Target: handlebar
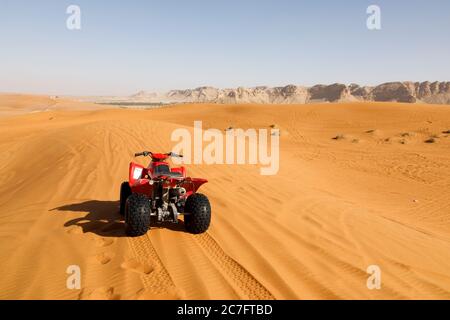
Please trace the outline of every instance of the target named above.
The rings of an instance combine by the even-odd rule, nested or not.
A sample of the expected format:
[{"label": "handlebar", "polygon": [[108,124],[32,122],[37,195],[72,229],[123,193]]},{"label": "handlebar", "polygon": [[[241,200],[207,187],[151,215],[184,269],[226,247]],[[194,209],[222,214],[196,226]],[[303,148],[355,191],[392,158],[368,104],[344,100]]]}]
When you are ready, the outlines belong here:
[{"label": "handlebar", "polygon": [[178,154],[171,152],[167,154],[168,156],[173,157],[183,158],[183,155]]},{"label": "handlebar", "polygon": [[[148,151],[142,151],[144,152],[136,153],[135,153],[134,157],[145,156],[152,156],[153,154],[152,152]],[[163,154],[169,157],[177,157],[181,158],[184,156],[171,152]]]},{"label": "handlebar", "polygon": [[137,153],[136,152],[134,156],[136,157],[143,156],[147,156],[152,155],[152,152],[146,151],[142,151],[144,152]]}]

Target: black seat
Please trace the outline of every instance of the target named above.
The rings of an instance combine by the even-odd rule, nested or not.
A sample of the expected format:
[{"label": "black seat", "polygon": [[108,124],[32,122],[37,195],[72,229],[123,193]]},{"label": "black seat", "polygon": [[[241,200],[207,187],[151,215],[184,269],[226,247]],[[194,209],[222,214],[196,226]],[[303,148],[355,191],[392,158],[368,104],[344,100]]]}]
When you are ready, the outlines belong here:
[{"label": "black seat", "polygon": [[170,169],[168,165],[160,165],[156,167],[155,166],[154,175],[155,176],[165,176],[169,177],[174,178],[182,177],[182,173],[178,172],[174,172],[170,171]]}]

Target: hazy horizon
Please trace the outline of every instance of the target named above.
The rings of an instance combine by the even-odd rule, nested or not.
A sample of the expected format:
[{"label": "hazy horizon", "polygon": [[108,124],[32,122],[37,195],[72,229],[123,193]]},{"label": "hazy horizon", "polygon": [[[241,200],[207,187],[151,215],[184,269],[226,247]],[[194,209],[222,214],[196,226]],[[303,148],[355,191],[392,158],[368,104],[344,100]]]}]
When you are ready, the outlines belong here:
[{"label": "hazy horizon", "polygon": [[[317,1],[202,1],[183,2],[171,1],[131,1],[122,4],[103,1],[48,1],[32,2],[21,0],[17,1],[1,1],[0,22],[0,68],[0,92],[8,92],[76,96],[119,96],[130,95],[142,90],[153,92],[209,86],[221,88],[268,86],[331,84],[336,83],[374,85],[392,81],[447,81],[450,74],[448,32],[450,28],[450,2],[444,0],[422,1],[379,1],[353,0],[342,2],[321,0]],[[366,27],[367,7],[374,4],[381,8],[381,30],[370,30]],[[65,12],[69,5],[78,5],[81,10],[81,30],[70,30],[65,26],[69,15]]]}]

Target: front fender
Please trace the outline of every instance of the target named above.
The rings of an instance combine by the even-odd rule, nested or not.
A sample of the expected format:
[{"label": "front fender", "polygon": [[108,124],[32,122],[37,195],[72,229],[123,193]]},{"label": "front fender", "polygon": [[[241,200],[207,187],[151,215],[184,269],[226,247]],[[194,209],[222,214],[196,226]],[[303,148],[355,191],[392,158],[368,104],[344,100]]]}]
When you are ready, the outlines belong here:
[{"label": "front fender", "polygon": [[129,181],[130,187],[134,186],[146,173],[146,168],[143,166],[133,162],[131,162],[129,168]]}]

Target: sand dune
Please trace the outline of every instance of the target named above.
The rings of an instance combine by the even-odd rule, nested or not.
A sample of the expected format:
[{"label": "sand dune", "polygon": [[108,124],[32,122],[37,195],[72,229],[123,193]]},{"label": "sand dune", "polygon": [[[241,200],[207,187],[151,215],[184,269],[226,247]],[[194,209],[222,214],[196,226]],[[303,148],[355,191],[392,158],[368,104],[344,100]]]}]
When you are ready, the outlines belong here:
[{"label": "sand dune", "polygon": [[96,110],[105,109],[105,106],[98,104],[86,102],[81,102],[55,96],[50,97],[48,96],[41,96],[17,94],[0,94],[0,99],[1,103],[0,108],[0,116],[6,116],[17,115],[55,110]]},{"label": "sand dune", "polygon": [[[152,110],[91,109],[85,104],[64,102],[53,108],[54,99],[29,96],[0,96],[0,180],[0,299],[7,299],[263,299],[450,299],[450,133],[450,107],[386,103],[362,103],[307,105],[185,105]],[[188,165],[189,174],[210,179],[202,191],[211,199],[213,211],[212,226],[206,234],[195,236],[184,232],[183,224],[154,227],[142,238],[126,238],[118,211],[118,194],[120,183],[126,179],[128,166],[134,152],[146,149],[169,151],[173,145],[170,141],[170,133],[181,126],[191,128],[194,120],[203,120],[204,128],[266,128],[275,124],[281,131],[280,171],[276,176],[260,176],[258,166],[242,165]],[[82,289],[69,291],[66,287],[68,265],[80,265]],[[378,265],[382,272],[382,290],[367,290],[368,265]]]}]

